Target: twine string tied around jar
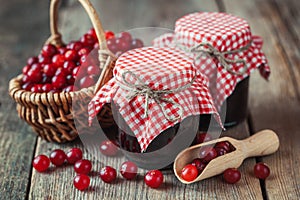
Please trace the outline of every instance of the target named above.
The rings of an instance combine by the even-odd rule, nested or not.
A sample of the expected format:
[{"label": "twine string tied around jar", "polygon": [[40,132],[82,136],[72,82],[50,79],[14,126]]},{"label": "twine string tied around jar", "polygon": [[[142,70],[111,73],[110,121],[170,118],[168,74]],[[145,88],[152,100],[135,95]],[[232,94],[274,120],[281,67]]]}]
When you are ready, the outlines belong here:
[{"label": "twine string tied around jar", "polygon": [[[144,118],[148,117],[149,107],[149,99],[153,99],[161,109],[166,119],[172,122],[176,121],[182,117],[183,115],[183,107],[178,103],[172,99],[170,98],[164,98],[163,95],[172,94],[185,90],[190,87],[193,83],[195,79],[196,76],[188,83],[180,87],[173,89],[154,90],[150,87],[134,73],[131,71],[125,71],[122,75],[122,82],[119,81],[117,82],[120,87],[121,88],[130,92],[126,97],[129,100],[131,100],[135,97],[140,96],[144,96],[145,98],[144,111]],[[169,103],[173,106],[179,109],[178,114],[178,116],[175,116],[174,113],[169,114],[167,113],[167,109],[161,104],[164,102]],[[135,84],[131,83],[126,80],[126,75],[128,74],[132,76],[132,77],[136,79],[139,83]]]}]

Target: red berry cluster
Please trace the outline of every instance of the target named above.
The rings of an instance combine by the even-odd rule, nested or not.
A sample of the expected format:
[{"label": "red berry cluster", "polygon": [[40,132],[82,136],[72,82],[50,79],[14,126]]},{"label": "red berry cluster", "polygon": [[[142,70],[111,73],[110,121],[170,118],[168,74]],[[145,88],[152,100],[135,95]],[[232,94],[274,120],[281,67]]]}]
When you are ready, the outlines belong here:
[{"label": "red berry cluster", "polygon": [[50,159],[45,155],[39,155],[34,158],[33,162],[33,166],[38,172],[42,172],[46,171],[49,167],[50,166],[50,162],[57,167],[62,166],[67,160],[67,163],[74,165],[74,170],[77,174],[74,178],[73,183],[75,187],[79,190],[84,190],[88,187],[90,183],[90,179],[88,175],[90,172],[92,168],[92,164],[89,160],[85,159],[82,159],[83,155],[81,149],[77,148],[72,148],[66,153],[62,150],[61,149],[57,149],[53,150],[50,154]]},{"label": "red berry cluster", "polygon": [[144,46],[143,42],[140,39],[132,38],[131,34],[127,32],[123,32],[114,37],[111,35],[107,41],[107,45],[111,52],[115,54],[118,57],[123,53],[131,49],[140,48]]},{"label": "red berry cluster", "polygon": [[[90,184],[90,177],[87,175],[91,172],[92,166],[91,160],[83,159],[83,154],[80,148],[72,148],[66,153],[60,149],[56,149],[51,152],[49,157],[45,155],[39,155],[34,158],[33,163],[33,167],[39,172],[46,172],[50,165],[50,162],[57,167],[61,166],[67,161],[68,164],[74,165],[74,170],[77,174],[74,178],[73,183],[75,187],[79,190],[84,190],[88,188]],[[163,180],[163,174],[158,170],[152,170],[147,172],[144,178],[144,182],[150,187],[154,188],[158,188],[162,184]],[[138,170],[136,164],[130,161],[125,161],[127,162],[123,162],[120,168],[120,173],[125,179],[130,180],[134,179],[136,177]],[[110,166],[106,166],[101,169],[99,175],[102,180],[106,183],[111,183],[116,180],[117,176],[117,172],[114,168]],[[112,155],[111,152],[107,155]]]},{"label": "red berry cluster", "polygon": [[[65,46],[57,47],[51,44],[46,44],[42,49],[40,53],[37,57],[30,57],[27,61],[27,65],[23,68],[22,89],[36,93],[49,92],[60,92],[62,91],[67,92],[76,91],[80,89],[89,87],[95,84],[100,73],[98,55],[92,55],[87,58],[93,49],[99,47],[98,40],[94,29],[90,29],[87,33],[82,36],[78,41],[73,41]],[[125,51],[135,48],[142,47],[143,45],[142,41],[138,39],[132,39],[132,36],[128,32],[124,32],[116,37],[112,31],[106,31],[105,35],[109,49],[118,56]],[[74,86],[76,77],[79,83]]]},{"label": "red berry cluster", "polygon": [[198,177],[202,172],[210,161],[214,159],[219,156],[221,156],[227,153],[229,153],[235,150],[235,149],[230,143],[226,141],[224,141],[216,143],[214,147],[209,146],[205,146],[201,148],[199,153],[199,157],[194,159],[191,163],[186,165],[181,171],[181,178],[187,181],[192,181]]}]

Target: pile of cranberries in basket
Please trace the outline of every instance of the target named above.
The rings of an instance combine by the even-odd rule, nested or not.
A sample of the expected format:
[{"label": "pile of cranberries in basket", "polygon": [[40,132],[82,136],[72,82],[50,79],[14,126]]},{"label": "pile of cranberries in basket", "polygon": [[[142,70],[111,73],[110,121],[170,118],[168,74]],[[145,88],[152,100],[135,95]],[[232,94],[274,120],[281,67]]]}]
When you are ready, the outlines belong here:
[{"label": "pile of cranberries in basket", "polygon": [[[27,65],[23,68],[22,89],[36,93],[49,92],[67,92],[76,91],[80,89],[89,87],[95,84],[101,71],[100,71],[97,51],[92,51],[99,48],[98,40],[94,29],[90,29],[87,33],[82,36],[78,41],[73,41],[66,45],[65,46],[57,47],[51,44],[44,45],[39,55],[31,57],[27,60]],[[123,53],[131,49],[143,47],[143,42],[139,39],[133,38],[129,32],[123,32],[115,36],[115,34],[111,31],[106,31],[105,35],[107,42],[107,46],[110,50],[113,53],[118,57]],[[74,85],[76,79],[76,85]]]}]

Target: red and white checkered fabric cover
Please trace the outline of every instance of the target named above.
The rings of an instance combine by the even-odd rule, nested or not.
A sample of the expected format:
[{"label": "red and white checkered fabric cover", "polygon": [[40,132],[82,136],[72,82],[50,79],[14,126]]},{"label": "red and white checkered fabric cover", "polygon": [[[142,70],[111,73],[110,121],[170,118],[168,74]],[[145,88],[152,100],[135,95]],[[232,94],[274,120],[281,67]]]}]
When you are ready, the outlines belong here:
[{"label": "red and white checkered fabric cover", "polygon": [[[143,47],[145,48],[136,49],[129,51],[120,56],[117,61],[114,70],[114,77],[105,85],[100,89],[92,100],[89,105],[89,118],[90,124],[104,104],[114,102],[119,112],[135,135],[141,147],[142,151],[146,150],[148,146],[155,137],[168,128],[173,126],[187,117],[192,115],[207,114],[215,114],[216,119],[221,121],[213,104],[212,99],[207,87],[208,79],[200,73],[197,74],[191,59],[186,56],[184,52],[169,48]],[[190,83],[195,76],[197,76],[191,86],[184,90],[170,94],[164,94],[162,98],[171,99],[183,107],[183,113],[178,121],[168,121],[164,115],[161,108],[153,99],[149,98],[148,117],[144,117],[145,96],[138,95],[128,100],[129,91],[120,87],[120,84],[126,84],[123,79],[124,72],[126,81],[132,84],[141,84],[141,81],[153,90],[170,90],[178,88]],[[179,109],[172,104],[161,101],[162,105],[168,115],[180,116]],[[133,73],[142,81],[137,80],[132,74],[125,73],[129,71]]]},{"label": "red and white checkered fabric cover", "polygon": [[[201,12],[187,15],[177,20],[175,27],[175,33],[173,34],[168,33],[157,38],[153,41],[153,46],[160,47],[176,46],[179,48],[189,49],[203,42],[209,43],[221,52],[239,49],[247,45],[252,41],[251,45],[248,50],[230,55],[225,55],[226,58],[231,59],[244,59],[247,64],[247,71],[242,75],[235,75],[227,71],[216,58],[211,58],[203,55],[200,59],[195,60],[195,66],[199,71],[208,77],[210,84],[209,88],[214,100],[215,106],[219,109],[228,96],[230,96],[234,90],[238,82],[249,76],[252,71],[259,68],[261,74],[266,80],[270,76],[270,69],[267,60],[261,49],[263,41],[260,37],[252,35],[249,25],[244,19],[224,13],[219,13]],[[241,72],[244,66],[240,63],[230,65],[232,70],[235,72]],[[194,58],[198,55],[194,53],[190,53],[190,57]]]}]

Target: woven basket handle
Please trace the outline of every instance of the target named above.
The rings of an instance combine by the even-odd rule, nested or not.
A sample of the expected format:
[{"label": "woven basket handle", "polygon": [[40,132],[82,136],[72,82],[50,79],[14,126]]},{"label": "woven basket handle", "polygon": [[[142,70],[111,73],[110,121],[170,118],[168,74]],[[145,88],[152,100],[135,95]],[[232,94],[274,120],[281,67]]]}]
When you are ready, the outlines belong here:
[{"label": "woven basket handle", "polygon": [[[110,73],[108,73],[110,66],[111,68],[111,62],[115,61],[115,56],[110,52],[106,44],[105,33],[102,24],[98,15],[95,9],[91,3],[90,0],[78,0],[84,8],[86,11],[91,21],[96,33],[98,39],[99,45],[99,55],[100,67],[102,71],[98,80],[96,84],[95,91],[96,92],[98,91],[101,86],[105,84],[105,82],[109,79]],[[60,33],[58,30],[58,11],[60,0],[51,0],[50,7],[50,27],[51,35],[46,42],[46,44],[52,44],[56,46],[62,46],[63,44],[62,38]]]}]

